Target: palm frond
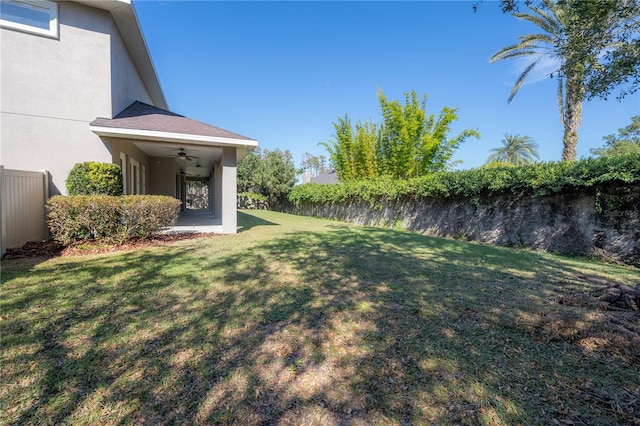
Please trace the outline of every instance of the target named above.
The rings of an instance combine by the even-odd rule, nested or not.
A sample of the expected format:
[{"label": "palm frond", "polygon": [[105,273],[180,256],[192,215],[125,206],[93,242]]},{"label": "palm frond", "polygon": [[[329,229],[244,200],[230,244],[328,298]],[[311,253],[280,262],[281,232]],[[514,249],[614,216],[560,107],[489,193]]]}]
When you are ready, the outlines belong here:
[{"label": "palm frond", "polygon": [[547,32],[556,35],[561,34],[563,30],[563,23],[562,21],[564,14],[560,7],[550,2],[545,2],[548,11],[534,6],[529,7],[535,14],[520,14],[519,18],[526,20],[542,28]]},{"label": "palm frond", "polygon": [[485,163],[502,162],[517,165],[525,164],[534,162],[539,158],[538,149],[538,145],[531,137],[527,136],[513,135],[506,132],[501,142],[503,146],[489,150],[490,155]]},{"label": "palm frond", "polygon": [[539,42],[541,41],[545,43],[552,44],[555,42],[554,37],[552,37],[548,34],[535,33],[537,34],[532,34],[524,35],[519,37],[523,42],[526,41],[526,42],[533,41]]},{"label": "palm frond", "polygon": [[503,55],[512,53],[512,52],[521,50],[519,43],[514,45],[508,46],[500,50],[492,56],[490,57],[489,61],[491,62],[495,62],[504,58],[502,57]]},{"label": "palm frond", "polygon": [[540,59],[538,59],[532,63],[528,66],[525,69],[516,82],[514,86],[508,99],[508,103],[510,103],[528,76],[530,72],[534,69],[537,64],[539,63]]},{"label": "palm frond", "polygon": [[540,46],[532,46],[522,47],[518,45],[516,46],[509,46],[509,48],[502,49],[502,50],[492,56],[489,60],[490,62],[494,62],[514,57],[530,55],[540,54],[544,47]]},{"label": "palm frond", "polygon": [[532,14],[518,13],[513,15],[519,19],[524,20],[533,24],[541,28],[548,33],[557,35],[561,29],[554,20],[554,19],[548,16],[545,16],[544,12],[537,10],[540,12],[537,16]]},{"label": "palm frond", "polygon": [[[548,37],[545,38],[543,35],[536,34],[519,37],[522,39],[519,43],[503,48],[493,55],[489,60],[491,62],[495,62],[499,60],[507,59],[512,57],[536,54],[540,54],[543,51],[552,49],[553,43],[553,39]],[[538,45],[539,41],[548,44],[546,45]]]}]

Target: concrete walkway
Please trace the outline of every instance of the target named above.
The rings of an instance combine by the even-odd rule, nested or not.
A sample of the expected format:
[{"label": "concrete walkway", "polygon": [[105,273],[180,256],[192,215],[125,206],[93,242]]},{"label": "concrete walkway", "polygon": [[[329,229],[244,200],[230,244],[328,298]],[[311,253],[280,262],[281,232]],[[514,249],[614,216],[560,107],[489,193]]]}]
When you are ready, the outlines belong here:
[{"label": "concrete walkway", "polygon": [[181,212],[176,225],[164,231],[167,233],[215,233],[222,234],[222,220],[218,218],[214,218],[213,214],[207,210],[186,210]]}]

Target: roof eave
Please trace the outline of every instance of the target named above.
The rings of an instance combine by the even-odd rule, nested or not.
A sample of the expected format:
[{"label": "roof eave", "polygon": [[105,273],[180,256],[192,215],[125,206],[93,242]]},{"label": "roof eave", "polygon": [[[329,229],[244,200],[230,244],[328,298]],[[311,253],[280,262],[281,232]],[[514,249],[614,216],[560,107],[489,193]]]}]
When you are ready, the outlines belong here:
[{"label": "roof eave", "polygon": [[99,136],[140,140],[182,143],[187,143],[206,146],[246,148],[251,150],[258,146],[258,141],[251,139],[240,139],[219,137],[177,133],[135,129],[108,127],[91,125],[90,130]]}]

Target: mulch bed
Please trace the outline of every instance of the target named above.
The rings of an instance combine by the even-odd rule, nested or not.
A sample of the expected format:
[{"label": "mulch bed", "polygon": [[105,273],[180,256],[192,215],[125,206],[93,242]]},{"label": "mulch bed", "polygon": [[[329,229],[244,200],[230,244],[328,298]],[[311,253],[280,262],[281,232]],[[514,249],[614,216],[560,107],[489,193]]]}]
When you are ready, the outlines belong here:
[{"label": "mulch bed", "polygon": [[27,242],[23,247],[7,249],[6,253],[2,256],[2,260],[26,259],[37,258],[49,258],[61,256],[72,256],[103,253],[132,250],[143,248],[166,245],[178,241],[200,238],[213,234],[193,233],[173,233],[169,234],[157,234],[148,239],[144,239],[130,240],[123,244],[106,244],[93,241],[85,241],[76,243],[69,246],[65,246],[53,240]]}]

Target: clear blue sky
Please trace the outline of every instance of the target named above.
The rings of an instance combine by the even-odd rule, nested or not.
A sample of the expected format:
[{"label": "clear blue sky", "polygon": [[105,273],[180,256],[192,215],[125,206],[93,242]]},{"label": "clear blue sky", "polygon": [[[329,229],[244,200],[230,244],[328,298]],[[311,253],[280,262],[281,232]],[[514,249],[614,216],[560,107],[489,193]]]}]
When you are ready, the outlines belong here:
[{"label": "clear blue sky", "polygon": [[[497,2],[485,0],[474,15],[470,1],[375,2],[274,2],[161,1],[133,1],[161,83],[171,111],[257,139],[263,149],[289,149],[298,166],[304,153],[327,154],[317,143],[333,138],[333,122],[346,113],[354,120],[380,120],[377,89],[382,89],[389,99],[403,99],[403,93],[416,90],[419,95],[428,94],[427,111],[437,115],[443,106],[458,107],[459,120],[455,123],[451,137],[466,128],[479,130],[482,139],[468,139],[453,157],[464,162],[456,168],[471,168],[483,164],[491,148],[499,146],[505,132],[530,136],[538,142],[542,161],[561,159],[562,132],[556,100],[557,83],[541,72],[522,88],[511,104],[506,103],[510,90],[525,65],[517,59],[490,64],[487,59],[504,46],[515,43],[518,35],[534,32],[536,27],[500,12]],[[640,93],[618,102],[614,96],[607,101],[598,100],[585,103],[577,150],[579,158],[589,156],[590,149],[603,145],[602,137],[628,125],[632,116],[640,114]]]}]

